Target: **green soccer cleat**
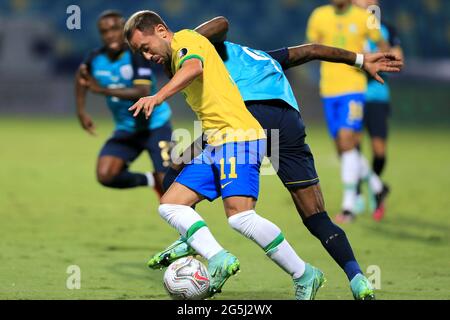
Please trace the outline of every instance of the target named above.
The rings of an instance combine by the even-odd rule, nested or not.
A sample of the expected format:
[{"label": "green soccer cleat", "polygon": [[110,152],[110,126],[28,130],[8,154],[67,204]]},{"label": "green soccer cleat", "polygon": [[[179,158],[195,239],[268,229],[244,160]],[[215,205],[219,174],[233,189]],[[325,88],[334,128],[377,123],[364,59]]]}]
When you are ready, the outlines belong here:
[{"label": "green soccer cleat", "polygon": [[357,300],[375,300],[375,297],[374,290],[371,283],[370,282],[365,276],[361,274],[357,274],[351,281],[350,284],[351,290],[353,294],[354,299]]},{"label": "green soccer cleat", "polygon": [[233,255],[226,250],[222,250],[211,258],[208,262],[208,270],[210,277],[210,297],[217,293],[220,293],[223,286],[230,276],[234,275],[239,271],[240,267],[240,263],[238,259]]},{"label": "green soccer cleat", "polygon": [[318,290],[321,288],[326,280],[322,272],[317,268],[308,264],[306,264],[305,272],[303,276],[294,280],[294,284],[295,294],[296,300],[314,300]]},{"label": "green soccer cleat", "polygon": [[180,258],[197,254],[195,250],[189,246],[184,237],[181,237],[164,250],[155,254],[153,257],[151,257],[147,264],[149,268],[156,269],[161,269],[165,267],[168,267],[171,263]]}]

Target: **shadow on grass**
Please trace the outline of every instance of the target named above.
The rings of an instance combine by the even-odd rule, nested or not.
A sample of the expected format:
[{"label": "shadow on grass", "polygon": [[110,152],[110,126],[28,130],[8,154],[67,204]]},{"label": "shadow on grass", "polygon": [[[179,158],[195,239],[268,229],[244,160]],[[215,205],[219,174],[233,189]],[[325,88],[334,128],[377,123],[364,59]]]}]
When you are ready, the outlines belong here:
[{"label": "shadow on grass", "polygon": [[146,282],[162,284],[162,278],[164,273],[163,270],[153,270],[148,268],[145,263],[129,262],[124,262],[118,263],[113,264],[107,268],[108,271],[129,280],[134,279],[132,280],[146,281]]},{"label": "shadow on grass", "polygon": [[437,245],[449,245],[450,226],[443,224],[439,224],[425,220],[401,217],[394,217],[394,218],[377,223],[372,221],[369,223],[363,225],[363,227],[386,237],[394,239],[419,242],[424,244]]}]

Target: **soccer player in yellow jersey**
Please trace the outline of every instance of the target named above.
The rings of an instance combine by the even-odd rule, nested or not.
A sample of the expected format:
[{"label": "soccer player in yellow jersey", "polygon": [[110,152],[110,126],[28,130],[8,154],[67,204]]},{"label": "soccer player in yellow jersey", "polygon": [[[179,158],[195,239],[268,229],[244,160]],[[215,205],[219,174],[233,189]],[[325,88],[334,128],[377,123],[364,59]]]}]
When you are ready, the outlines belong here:
[{"label": "soccer player in yellow jersey", "polygon": [[[341,157],[341,173],[344,189],[342,211],[336,218],[337,222],[349,222],[353,220],[357,196],[357,185],[359,179],[367,179],[371,190],[375,193],[377,201],[377,210],[384,210],[383,202],[387,193],[387,189],[376,175],[368,171],[367,162],[358,149],[363,123],[364,101],[367,84],[367,77],[361,69],[364,56],[359,54],[354,67],[326,62],[321,62],[321,74],[320,91],[323,101],[327,124],[331,135],[335,141],[338,153]],[[366,41],[370,40],[378,44],[381,51],[385,51],[390,47],[382,38],[380,31],[373,22],[374,17],[363,9],[353,5],[351,0],[332,0],[332,5],[322,6],[314,10],[309,19],[307,29],[307,37],[308,41],[336,47],[356,52],[363,52]]]},{"label": "soccer player in yellow jersey", "polygon": [[267,255],[293,278],[296,299],[313,299],[318,289],[324,281],[324,276],[320,270],[304,263],[285,239],[280,229],[274,224],[258,215],[254,210],[259,189],[259,170],[262,158],[265,153],[265,135],[260,125],[247,109],[237,87],[229,75],[225,66],[212,44],[204,37],[192,30],[184,30],[174,33],[170,30],[160,16],[151,11],[140,11],[131,16],[125,25],[124,32],[130,47],[139,52],[147,59],[165,65],[174,76],[156,95],[142,98],[130,109],[137,116],[142,110],[148,118],[154,107],[179,91],[183,91],[187,102],[196,113],[201,121],[207,140],[207,145],[201,154],[186,165],[175,181],[161,199],[159,210],[160,216],[186,238],[191,247],[208,261],[208,269],[212,278],[210,288],[211,294],[219,292],[227,279],[239,269],[239,261],[216,241],[201,216],[191,207],[205,199],[214,200],[221,195],[230,226],[262,247]]}]

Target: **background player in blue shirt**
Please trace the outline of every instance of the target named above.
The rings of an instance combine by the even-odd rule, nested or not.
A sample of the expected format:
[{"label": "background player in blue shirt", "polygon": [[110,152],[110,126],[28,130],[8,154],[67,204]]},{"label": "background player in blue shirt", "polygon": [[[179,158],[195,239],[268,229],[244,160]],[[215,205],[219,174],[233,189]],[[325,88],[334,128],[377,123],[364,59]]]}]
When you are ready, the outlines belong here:
[{"label": "background player in blue shirt", "polygon": [[[391,94],[386,74],[381,75],[385,82],[383,85],[369,78],[365,99],[366,103],[365,105],[363,121],[371,139],[371,144],[373,156],[372,165],[372,170],[376,175],[381,177],[386,163],[386,153],[388,133],[388,121],[391,111]],[[403,60],[403,51],[401,47],[401,42],[394,27],[388,24],[381,18],[380,30],[383,38],[390,46],[390,51]],[[354,0],[355,4],[365,9],[373,5],[379,5],[379,0]],[[366,48],[366,52],[375,52],[379,51],[377,44],[372,41],[367,41]],[[378,210],[374,212],[373,218],[378,221],[382,219],[384,215],[384,210]],[[359,200],[359,210],[363,209],[364,201]],[[359,193],[359,199],[363,198]]]},{"label": "background player in blue shirt", "polygon": [[[104,46],[91,52],[80,66],[76,76],[76,101],[78,118],[83,128],[91,134],[95,134],[95,127],[91,117],[85,112],[85,98],[88,90],[94,93],[104,95],[115,122],[115,130],[112,136],[105,144],[99,154],[97,165],[97,180],[104,186],[114,188],[131,188],[139,186],[153,186],[161,196],[161,185],[164,174],[169,165],[169,155],[168,151],[172,133],[170,121],[171,111],[167,102],[156,107],[152,115],[148,121],[143,115],[135,118],[127,111],[140,97],[156,93],[156,80],[150,63],[141,56],[132,53],[125,43],[123,33],[124,19],[120,12],[112,11],[106,11],[98,17],[98,28]],[[134,173],[129,171],[128,167],[144,150],[149,153],[154,167],[154,173]]]},{"label": "background player in blue shirt", "polygon": [[[279,150],[278,154],[268,154],[280,179],[291,194],[299,214],[308,230],[321,241],[327,251],[344,270],[351,282],[352,291],[356,299],[367,298],[374,293],[370,290],[355,258],[344,231],[332,223],[326,212],[312,153],[305,141],[305,128],[297,102],[283,70],[317,59],[351,64],[355,62],[356,54],[345,50],[318,45],[311,45],[288,48],[267,52],[256,50],[226,41],[222,37],[212,35],[225,33],[220,29],[228,29],[225,18],[217,18],[195,29],[209,38],[217,41],[216,48],[223,60],[231,76],[237,85],[248,109],[267,132],[269,145],[267,150],[271,149],[271,129],[278,129],[279,137],[278,144]],[[149,267],[158,268],[178,255],[194,253],[181,240],[150,259]],[[367,54],[365,68],[370,74],[378,79],[377,71],[382,64],[378,64],[377,60]],[[165,180],[166,186],[170,184],[177,172],[170,170]],[[379,60],[384,56],[380,53]]]}]

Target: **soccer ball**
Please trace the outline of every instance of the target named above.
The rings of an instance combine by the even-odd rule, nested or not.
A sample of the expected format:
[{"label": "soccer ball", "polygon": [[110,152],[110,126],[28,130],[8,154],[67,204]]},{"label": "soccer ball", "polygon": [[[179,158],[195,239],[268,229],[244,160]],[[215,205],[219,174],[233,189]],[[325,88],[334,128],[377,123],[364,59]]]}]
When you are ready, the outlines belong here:
[{"label": "soccer ball", "polygon": [[179,259],[169,265],[164,275],[164,286],[171,298],[177,300],[198,300],[206,298],[208,294],[210,285],[210,278],[207,269],[203,263],[191,256]]}]

